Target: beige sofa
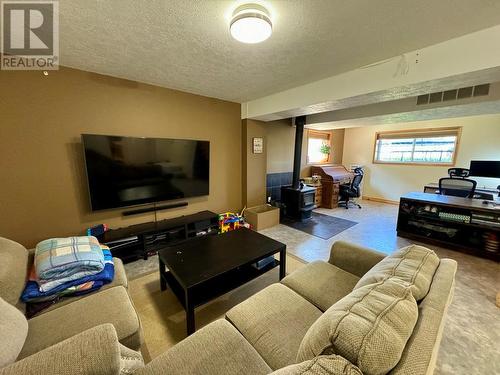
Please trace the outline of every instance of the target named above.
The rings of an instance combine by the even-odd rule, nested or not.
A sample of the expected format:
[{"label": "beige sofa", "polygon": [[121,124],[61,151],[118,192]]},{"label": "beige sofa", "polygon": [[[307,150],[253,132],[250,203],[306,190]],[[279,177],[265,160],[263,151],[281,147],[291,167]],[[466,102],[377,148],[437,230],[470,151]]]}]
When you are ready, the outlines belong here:
[{"label": "beige sofa", "polygon": [[434,368],[447,308],[451,301],[457,262],[447,259],[440,259],[430,250],[417,246],[405,248],[388,257],[375,251],[339,241],[333,245],[329,262],[312,262],[283,279],[281,283],[272,285],[227,312],[226,319],[209,324],[139,370],[137,374],[292,374],[431,374]]},{"label": "beige sofa", "polygon": [[[55,358],[53,353],[57,352],[63,364],[68,365],[68,358],[80,355],[80,360],[73,363],[81,372],[83,359],[93,351],[89,348],[95,344],[97,348],[107,347],[115,340],[116,351],[123,345],[122,351],[130,354],[128,348],[136,351],[140,349],[142,342],[142,331],[138,315],[128,294],[126,274],[120,259],[114,258],[115,274],[113,282],[104,286],[97,292],[85,296],[63,299],[27,321],[24,316],[25,305],[19,300],[25,285],[27,273],[33,261],[33,251],[29,251],[22,245],[4,238],[0,238],[0,314],[1,318],[0,331],[3,337],[0,346],[0,367],[4,366],[0,373],[35,373],[39,374],[58,373],[41,371],[40,364],[52,362]],[[97,363],[88,362],[85,368],[94,370],[86,373],[101,373]],[[9,351],[14,351],[18,347],[17,355],[13,356]],[[12,317],[10,321],[4,318],[6,316]],[[8,367],[15,359],[17,362]],[[61,346],[66,339],[70,340]],[[20,372],[20,367],[26,371]]]},{"label": "beige sofa", "polygon": [[[328,262],[319,261],[308,264],[285,278],[279,283],[269,286],[227,312],[226,319],[220,319],[204,327],[146,365],[133,370],[134,374],[330,374],[429,374],[433,372],[447,309],[452,297],[456,264],[453,260],[439,258],[431,251],[419,246],[410,246],[388,257],[375,251],[339,241],[334,244]],[[63,348],[79,346],[87,348],[84,362],[81,358],[82,352],[73,349],[63,358],[55,345],[11,365],[9,369],[21,371],[0,370],[0,374],[63,373],[84,374],[118,374],[123,368],[120,359],[124,356],[119,344],[119,338],[113,324],[96,327],[59,344]],[[39,361],[37,357],[45,358],[44,351],[50,351],[51,367],[46,367],[46,361]],[[86,364],[68,372],[72,361]],[[30,366],[35,364],[40,372],[29,372]],[[101,371],[95,372],[94,363]]]}]

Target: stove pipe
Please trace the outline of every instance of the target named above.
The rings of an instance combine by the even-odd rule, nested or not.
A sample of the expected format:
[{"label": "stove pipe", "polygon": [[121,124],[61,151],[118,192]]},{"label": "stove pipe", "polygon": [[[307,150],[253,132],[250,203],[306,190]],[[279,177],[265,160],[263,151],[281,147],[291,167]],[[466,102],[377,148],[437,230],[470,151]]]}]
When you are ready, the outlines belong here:
[{"label": "stove pipe", "polygon": [[296,131],[295,140],[294,158],[292,186],[295,190],[300,188],[300,178],[301,158],[302,146],[303,140],[304,126],[306,122],[306,116],[299,116],[295,118]]}]

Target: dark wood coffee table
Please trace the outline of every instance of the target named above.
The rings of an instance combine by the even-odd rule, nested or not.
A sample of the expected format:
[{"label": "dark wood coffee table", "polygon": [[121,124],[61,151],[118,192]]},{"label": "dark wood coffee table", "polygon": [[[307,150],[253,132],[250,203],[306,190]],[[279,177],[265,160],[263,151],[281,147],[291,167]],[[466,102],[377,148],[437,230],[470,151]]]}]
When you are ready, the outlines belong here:
[{"label": "dark wood coffee table", "polygon": [[[170,287],[186,310],[187,334],[192,334],[195,330],[195,308],[212,300],[252,280],[279,265],[279,277],[280,281],[285,275],[286,257],[286,245],[249,229],[244,228],[223,234],[206,236],[162,249],[159,252],[160,287],[162,291]],[[251,264],[278,253],[280,254],[280,261],[275,260],[261,269],[258,269]]]}]

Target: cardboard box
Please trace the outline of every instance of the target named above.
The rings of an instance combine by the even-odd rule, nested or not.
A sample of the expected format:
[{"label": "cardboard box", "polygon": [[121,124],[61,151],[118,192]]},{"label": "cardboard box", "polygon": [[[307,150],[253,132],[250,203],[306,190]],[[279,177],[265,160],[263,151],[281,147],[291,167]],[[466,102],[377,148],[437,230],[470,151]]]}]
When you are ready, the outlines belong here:
[{"label": "cardboard box", "polygon": [[245,210],[244,215],[245,219],[252,227],[252,229],[257,231],[271,227],[279,224],[280,220],[280,212],[279,208],[266,204],[252,207]]}]

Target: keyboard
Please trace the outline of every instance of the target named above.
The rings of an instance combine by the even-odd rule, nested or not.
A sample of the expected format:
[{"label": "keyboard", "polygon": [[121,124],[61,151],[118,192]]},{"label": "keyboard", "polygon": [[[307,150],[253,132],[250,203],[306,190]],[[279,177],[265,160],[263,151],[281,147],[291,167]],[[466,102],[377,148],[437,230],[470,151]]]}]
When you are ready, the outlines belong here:
[{"label": "keyboard", "polygon": [[466,223],[470,223],[471,219],[472,218],[468,215],[443,212],[439,212],[439,217],[440,219],[454,222]]}]

